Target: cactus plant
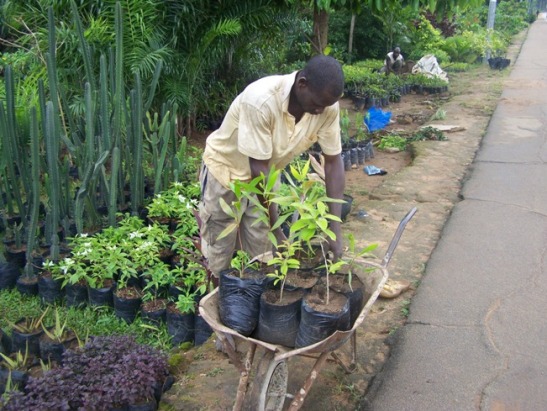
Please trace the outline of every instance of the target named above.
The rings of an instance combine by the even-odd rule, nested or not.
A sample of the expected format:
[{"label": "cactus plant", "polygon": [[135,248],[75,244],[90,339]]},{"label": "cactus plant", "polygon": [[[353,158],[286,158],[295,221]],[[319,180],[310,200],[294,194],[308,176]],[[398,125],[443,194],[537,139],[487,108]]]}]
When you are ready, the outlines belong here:
[{"label": "cactus plant", "polygon": [[30,135],[31,133],[31,164],[32,186],[32,206],[30,212],[30,220],[27,229],[27,243],[26,256],[25,275],[31,277],[34,273],[33,267],[32,265],[33,253],[35,246],[39,213],[40,191],[40,176],[41,172],[40,168],[39,147],[38,122],[36,108],[32,107],[30,110],[31,124]]}]

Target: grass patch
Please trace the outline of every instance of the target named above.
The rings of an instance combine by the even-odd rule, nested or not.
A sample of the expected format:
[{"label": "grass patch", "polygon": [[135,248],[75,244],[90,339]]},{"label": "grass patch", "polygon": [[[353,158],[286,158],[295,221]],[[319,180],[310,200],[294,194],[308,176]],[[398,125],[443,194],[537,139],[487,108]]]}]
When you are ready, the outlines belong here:
[{"label": "grass patch", "polygon": [[224,373],[224,369],[220,367],[217,367],[208,372],[206,374],[207,377],[214,377]]},{"label": "grass patch", "polygon": [[[129,325],[114,315],[112,308],[104,307],[69,308],[62,305],[52,306],[44,319],[44,326],[52,326],[55,321],[55,309],[59,310],[60,320],[67,323],[67,328],[74,330],[80,340],[84,341],[90,336],[100,336],[126,334],[133,335],[139,343],[147,344],[166,351],[171,348],[170,337],[164,324],[156,327],[145,323],[138,317]],[[0,319],[0,327],[6,331],[11,330],[10,324],[15,322],[24,317],[38,317],[46,307],[41,304],[39,296],[26,296],[19,293],[16,289],[0,291],[0,311],[2,315]]]},{"label": "grass patch", "polygon": [[404,300],[401,305],[401,313],[404,317],[408,317],[410,313],[410,305],[411,301],[407,299],[408,300]]}]

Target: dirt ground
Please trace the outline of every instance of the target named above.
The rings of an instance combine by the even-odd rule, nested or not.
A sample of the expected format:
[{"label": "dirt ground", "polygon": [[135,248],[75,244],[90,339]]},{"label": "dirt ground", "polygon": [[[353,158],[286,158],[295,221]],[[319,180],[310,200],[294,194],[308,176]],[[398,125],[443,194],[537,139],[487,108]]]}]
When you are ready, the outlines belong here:
[{"label": "dirt ground", "polygon": [[[411,298],[419,286],[428,259],[442,233],[442,228],[455,203],[460,200],[460,190],[502,91],[504,82],[511,68],[502,72],[491,70],[485,64],[468,72],[450,74],[449,91],[444,94],[427,95],[407,94],[398,102],[382,109],[392,112],[393,123],[385,129],[407,133],[429,124],[457,126],[459,131],[445,133],[447,141],[428,141],[413,143],[406,152],[388,153],[375,149],[375,157],[366,162],[388,171],[384,176],[367,176],[362,167],[346,172],[346,192],[354,197],[352,211],[343,226],[344,233],[353,233],[360,247],[374,242],[379,244],[376,254],[379,261],[383,257],[401,219],[414,206],[418,211],[405,230],[389,265],[390,278],[410,280],[412,284],[410,289],[394,299],[378,299],[357,332],[357,360],[355,373],[347,374],[335,361],[328,361],[321,371],[306,398],[302,410],[358,410],[360,401],[365,394],[370,383],[390,354],[391,336],[404,324],[409,311]],[[224,354],[215,351],[213,337],[205,344],[187,351],[179,350],[172,360],[176,383],[162,398],[161,410],[232,410],[240,375]],[[313,359],[298,356],[289,359],[289,393],[293,394],[299,390],[313,367]],[[522,33],[508,52],[508,56],[514,62],[526,33]],[[342,108],[347,108],[352,119],[356,112],[351,102],[344,99],[341,103]],[[430,121],[439,108],[447,113],[443,120]],[[348,354],[350,344],[345,344],[341,351]],[[263,355],[259,348],[256,359]]]}]

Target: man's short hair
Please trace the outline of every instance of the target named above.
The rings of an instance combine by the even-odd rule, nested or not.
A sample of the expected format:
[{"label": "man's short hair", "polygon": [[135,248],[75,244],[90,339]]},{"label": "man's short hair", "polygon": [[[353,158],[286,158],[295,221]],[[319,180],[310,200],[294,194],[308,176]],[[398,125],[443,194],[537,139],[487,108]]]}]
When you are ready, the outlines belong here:
[{"label": "man's short hair", "polygon": [[392,50],[395,52],[400,53],[401,51],[399,47],[396,47]]},{"label": "man's short hair", "polygon": [[315,92],[328,91],[331,96],[340,96],[343,94],[344,86],[344,76],[341,64],[333,57],[322,55],[316,55],[310,59],[304,68],[301,73],[307,80],[307,82],[311,90]]}]

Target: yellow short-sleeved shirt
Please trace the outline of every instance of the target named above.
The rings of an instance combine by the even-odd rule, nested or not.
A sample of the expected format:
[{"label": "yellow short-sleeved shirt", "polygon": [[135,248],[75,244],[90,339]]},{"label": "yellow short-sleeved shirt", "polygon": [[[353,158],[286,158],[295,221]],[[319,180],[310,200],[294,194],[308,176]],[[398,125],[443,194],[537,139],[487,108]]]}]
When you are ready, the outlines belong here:
[{"label": "yellow short-sleeved shirt", "polygon": [[326,155],[335,155],[341,153],[341,144],[339,120],[339,107],[338,103],[328,107],[321,114],[313,115],[306,113],[296,125],[295,119],[288,111],[289,97],[297,72],[286,75],[278,75],[262,78],[251,84],[233,101],[220,128],[212,133],[207,139],[203,159],[210,172],[222,185],[228,188],[230,181],[237,180],[248,181],[251,177],[249,157],[260,160],[270,160],[270,167],[283,168],[317,141]]}]

